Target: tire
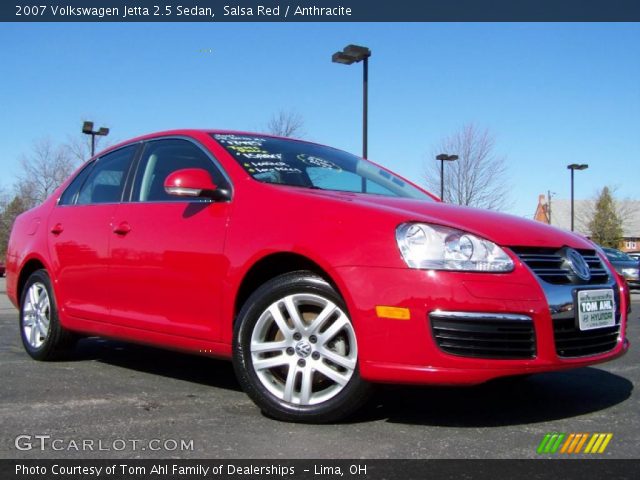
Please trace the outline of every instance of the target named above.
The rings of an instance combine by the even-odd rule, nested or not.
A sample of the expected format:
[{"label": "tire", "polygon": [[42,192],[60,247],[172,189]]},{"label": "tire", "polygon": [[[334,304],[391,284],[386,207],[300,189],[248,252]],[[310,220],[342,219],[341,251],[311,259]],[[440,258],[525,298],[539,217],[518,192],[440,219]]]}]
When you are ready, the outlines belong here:
[{"label": "tire", "polygon": [[344,418],[361,406],[369,396],[370,385],[361,379],[358,369],[356,336],[344,302],[340,296],[325,280],[311,272],[301,271],[285,274],[271,279],[256,290],[244,304],[234,325],[233,362],[235,371],[242,388],[266,415],[279,420],[309,423],[330,423]]},{"label": "tire", "polygon": [[75,342],[76,336],[65,329],[60,325],[56,302],[50,279],[46,271],[42,269],[34,272],[28,279],[25,285],[21,296],[19,322],[22,342],[25,349],[32,358],[42,361],[54,360],[69,352]]}]

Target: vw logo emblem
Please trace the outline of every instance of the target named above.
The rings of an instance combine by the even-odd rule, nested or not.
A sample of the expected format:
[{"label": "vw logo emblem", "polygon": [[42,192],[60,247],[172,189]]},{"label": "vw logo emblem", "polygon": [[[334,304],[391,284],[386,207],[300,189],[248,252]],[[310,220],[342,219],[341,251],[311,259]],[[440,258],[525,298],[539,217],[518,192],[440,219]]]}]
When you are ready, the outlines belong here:
[{"label": "vw logo emblem", "polygon": [[565,252],[565,259],[568,265],[574,274],[579,278],[584,281],[588,281],[591,277],[590,269],[588,265],[580,253],[575,250],[571,248],[567,248]]},{"label": "vw logo emblem", "polygon": [[298,355],[299,356],[303,358],[308,357],[311,352],[311,345],[305,341],[304,340],[299,342],[295,345],[295,350]]}]

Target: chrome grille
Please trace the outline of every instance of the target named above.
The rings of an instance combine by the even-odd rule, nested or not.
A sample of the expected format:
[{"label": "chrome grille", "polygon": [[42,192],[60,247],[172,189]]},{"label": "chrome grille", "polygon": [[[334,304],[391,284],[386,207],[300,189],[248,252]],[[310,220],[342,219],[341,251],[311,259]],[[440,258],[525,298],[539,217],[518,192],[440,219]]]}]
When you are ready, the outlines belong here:
[{"label": "chrome grille", "polygon": [[607,283],[609,280],[609,275],[596,252],[593,250],[577,250],[588,264],[591,275],[590,279],[586,281],[580,279],[570,268],[567,261],[562,254],[562,249],[544,248],[514,247],[512,249],[525,264],[543,281],[552,284],[562,284],[593,285]]}]

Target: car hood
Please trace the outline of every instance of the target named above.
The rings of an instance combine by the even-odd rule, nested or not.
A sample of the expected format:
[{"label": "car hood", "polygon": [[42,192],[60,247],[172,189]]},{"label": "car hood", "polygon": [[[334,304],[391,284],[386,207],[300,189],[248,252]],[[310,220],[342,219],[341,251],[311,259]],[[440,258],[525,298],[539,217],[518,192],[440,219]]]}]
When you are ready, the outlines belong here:
[{"label": "car hood", "polygon": [[295,189],[299,194],[323,198],[343,204],[342,209],[349,205],[353,208],[362,208],[395,215],[399,223],[410,221],[418,221],[444,225],[472,233],[504,246],[569,247],[594,250],[593,245],[585,238],[571,232],[553,227],[543,223],[497,212],[442,203],[401,198],[330,191]]}]

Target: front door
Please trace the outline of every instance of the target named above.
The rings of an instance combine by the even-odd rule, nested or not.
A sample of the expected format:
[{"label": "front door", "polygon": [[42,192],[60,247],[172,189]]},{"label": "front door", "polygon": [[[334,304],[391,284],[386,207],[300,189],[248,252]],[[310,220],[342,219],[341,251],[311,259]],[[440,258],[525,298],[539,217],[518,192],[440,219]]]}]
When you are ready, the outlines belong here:
[{"label": "front door", "polygon": [[211,157],[203,148],[189,140],[175,138],[150,141],[146,144],[139,163],[132,189],[130,202],[121,204],[114,214],[114,228],[118,233],[113,236],[110,249],[110,281],[113,299],[110,319],[114,323],[132,328],[207,340],[217,340],[220,334],[221,285],[228,267],[222,252],[231,202],[215,202],[205,199],[187,199],[169,195],[164,190],[164,181],[171,172],[185,168],[204,168],[212,175],[212,179],[219,187],[228,184]]}]

